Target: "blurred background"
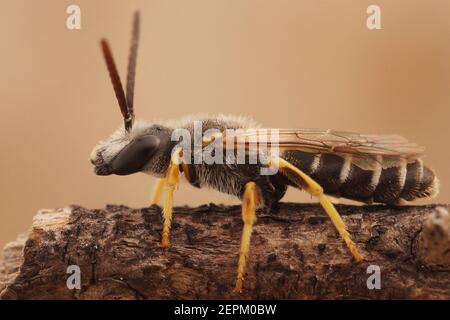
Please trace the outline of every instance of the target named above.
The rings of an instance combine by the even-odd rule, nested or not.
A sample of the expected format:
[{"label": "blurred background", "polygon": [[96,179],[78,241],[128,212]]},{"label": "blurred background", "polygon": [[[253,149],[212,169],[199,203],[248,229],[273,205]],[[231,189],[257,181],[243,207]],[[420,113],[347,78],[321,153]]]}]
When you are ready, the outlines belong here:
[{"label": "blurred background", "polygon": [[[266,127],[302,127],[325,128],[373,133],[396,133],[427,147],[425,162],[437,171],[441,181],[441,192],[436,202],[450,202],[450,170],[448,164],[450,149],[448,130],[450,98],[450,2],[444,1],[286,0],[159,0],[137,1],[87,0],[68,1],[56,0],[0,0],[1,69],[0,74],[0,147],[0,246],[28,229],[37,210],[75,204],[97,209],[111,203],[140,207],[148,205],[154,180],[142,174],[125,177],[95,177],[88,159],[91,150],[97,141],[106,137],[121,124],[121,117],[99,47],[99,39],[104,36],[109,38],[121,76],[125,77],[133,10],[140,9],[142,24],[135,94],[136,115],[147,120],[173,118],[199,112],[240,114],[254,117]],[[195,189],[183,183],[175,196],[175,204],[238,203],[234,198],[212,191]],[[81,30],[67,30],[66,25],[66,9],[71,3],[81,6]],[[381,6],[382,30],[367,30],[367,8],[371,3]],[[307,195],[291,190],[285,199],[289,201],[311,201]]]}]

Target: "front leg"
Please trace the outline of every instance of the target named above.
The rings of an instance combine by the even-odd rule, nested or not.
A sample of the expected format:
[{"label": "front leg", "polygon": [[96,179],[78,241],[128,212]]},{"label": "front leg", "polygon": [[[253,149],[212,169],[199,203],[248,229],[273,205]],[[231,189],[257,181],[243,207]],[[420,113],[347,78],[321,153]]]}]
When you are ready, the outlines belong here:
[{"label": "front leg", "polygon": [[150,205],[158,205],[159,202],[161,197],[162,192],[166,183],[166,179],[164,178],[158,178],[153,191],[152,197],[150,203]]},{"label": "front leg", "polygon": [[163,222],[162,241],[162,245],[164,248],[168,248],[170,244],[169,238],[172,219],[173,203],[173,195],[175,188],[178,183],[179,177],[179,165],[172,161],[171,160],[167,173],[165,180],[167,190],[163,208]]}]

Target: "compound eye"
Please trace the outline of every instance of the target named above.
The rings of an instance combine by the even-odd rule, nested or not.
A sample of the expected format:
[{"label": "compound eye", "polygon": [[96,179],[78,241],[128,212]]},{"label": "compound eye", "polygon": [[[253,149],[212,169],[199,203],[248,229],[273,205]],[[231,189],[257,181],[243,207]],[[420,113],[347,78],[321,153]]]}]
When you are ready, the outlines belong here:
[{"label": "compound eye", "polygon": [[157,150],[160,144],[160,139],[153,135],[146,135],[139,137],[132,141],[125,147],[118,154],[110,163],[111,170],[113,174],[122,175],[127,175],[138,172],[146,165]]}]

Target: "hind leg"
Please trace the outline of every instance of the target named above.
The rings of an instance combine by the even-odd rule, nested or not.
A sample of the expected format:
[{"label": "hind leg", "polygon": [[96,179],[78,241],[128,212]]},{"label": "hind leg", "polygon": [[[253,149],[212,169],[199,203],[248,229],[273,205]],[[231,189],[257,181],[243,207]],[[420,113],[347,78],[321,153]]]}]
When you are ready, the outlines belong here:
[{"label": "hind leg", "polygon": [[363,256],[359,252],[355,244],[350,237],[344,222],[331,201],[324,193],[322,187],[310,177],[289,162],[281,158],[276,158],[271,161],[276,161],[279,171],[285,175],[298,186],[314,196],[318,197],[320,203],[328,215],[340,235],[354,257],[358,262],[363,260]]}]

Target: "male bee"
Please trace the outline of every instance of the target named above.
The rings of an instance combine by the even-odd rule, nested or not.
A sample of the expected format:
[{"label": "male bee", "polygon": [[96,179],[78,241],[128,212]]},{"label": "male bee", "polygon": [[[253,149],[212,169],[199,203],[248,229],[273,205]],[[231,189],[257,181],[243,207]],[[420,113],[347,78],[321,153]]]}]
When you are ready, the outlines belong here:
[{"label": "male bee", "polygon": [[[343,221],[328,196],[341,197],[367,203],[400,204],[420,198],[433,197],[438,193],[438,179],[432,170],[424,165],[421,159],[422,148],[397,135],[386,135],[364,134],[327,130],[279,129],[277,139],[268,142],[271,147],[276,147],[279,152],[276,156],[269,152],[268,161],[252,163],[209,163],[193,161],[195,152],[188,156],[172,138],[174,131],[181,128],[195,136],[195,122],[201,122],[202,134],[213,128],[222,134],[213,137],[207,136],[202,141],[202,148],[218,143],[224,146],[249,150],[255,145],[255,130],[246,130],[260,127],[252,119],[221,115],[211,117],[205,116],[192,117],[160,124],[135,121],[133,103],[134,85],[139,29],[139,13],[135,13],[128,67],[126,95],[122,86],[108,42],[101,39],[101,47],[124,121],[123,125],[107,139],[99,143],[92,152],[90,158],[97,175],[126,175],[142,172],[159,178],[150,204],[158,204],[161,195],[165,188],[163,213],[162,246],[168,248],[171,222],[173,193],[181,175],[185,177],[189,183],[198,188],[207,187],[235,196],[242,200],[243,227],[235,290],[241,293],[253,224],[256,218],[256,209],[263,208],[268,211],[281,200],[289,186],[304,190],[317,198],[357,262],[364,259],[352,240]],[[227,135],[228,129],[243,129],[244,140]],[[261,168],[276,165],[277,171],[273,174],[261,175]]]}]

